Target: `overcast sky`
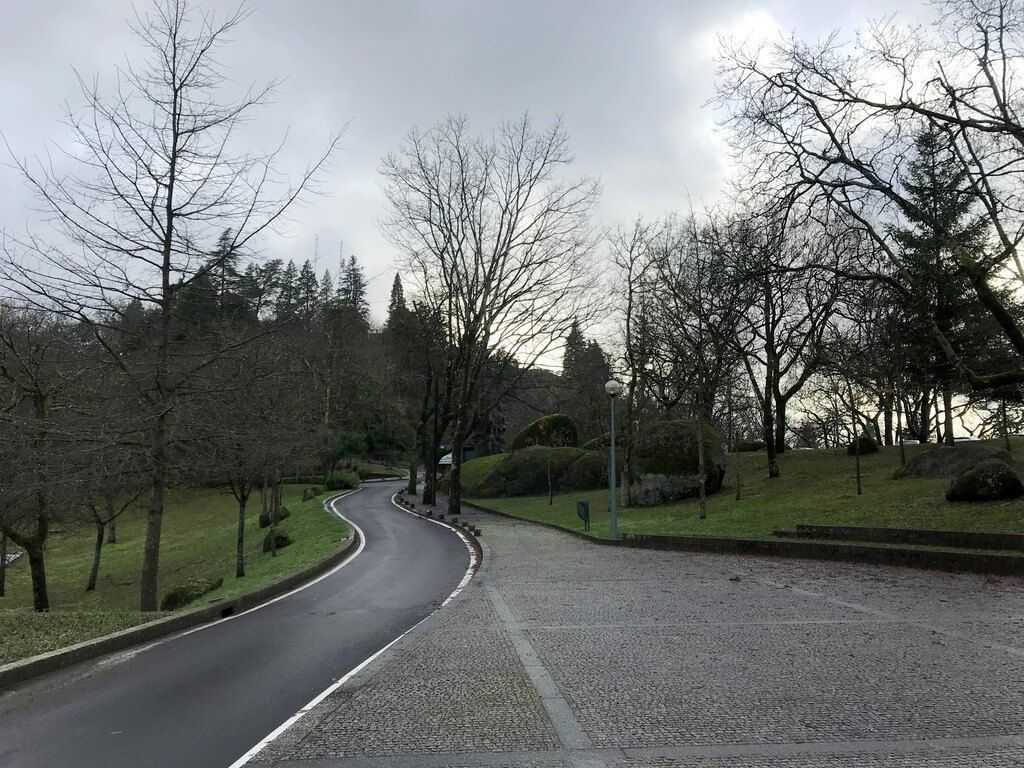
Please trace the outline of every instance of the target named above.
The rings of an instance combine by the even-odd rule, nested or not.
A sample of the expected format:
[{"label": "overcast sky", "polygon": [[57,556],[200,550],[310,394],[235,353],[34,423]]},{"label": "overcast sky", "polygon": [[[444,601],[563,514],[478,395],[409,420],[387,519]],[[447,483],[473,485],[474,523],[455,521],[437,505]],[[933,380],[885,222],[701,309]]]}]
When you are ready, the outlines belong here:
[{"label": "overcast sky", "polygon": [[[652,216],[714,201],[729,168],[706,101],[712,96],[716,34],[758,36],[783,31],[814,39],[836,28],[850,34],[867,20],[895,13],[910,21],[925,17],[926,7],[918,0],[780,0],[767,2],[658,0],[559,1],[555,0],[404,0],[252,0],[253,13],[222,57],[237,86],[287,77],[277,99],[242,135],[242,140],[265,149],[289,131],[286,169],[296,173],[321,149],[330,133],[350,121],[336,165],[324,181],[328,194],[296,212],[289,236],[264,242],[265,255],[300,261],[312,257],[319,239],[319,267],[336,273],[339,244],[358,256],[370,275],[374,317],[381,319],[393,273],[393,253],[375,223],[384,211],[377,173],[379,161],[415,125],[427,127],[450,113],[466,113],[480,132],[528,110],[540,124],[561,115],[572,138],[578,173],[600,178],[604,191],[600,214],[603,223],[627,222],[639,214]],[[59,122],[64,101],[79,102],[72,67],[109,83],[113,66],[135,49],[124,22],[132,6],[118,0],[0,0],[0,130],[19,156],[32,156],[66,140]],[[0,228],[23,229],[32,219],[31,200],[13,169],[0,166]],[[207,8],[229,10],[238,3],[204,0]]]}]

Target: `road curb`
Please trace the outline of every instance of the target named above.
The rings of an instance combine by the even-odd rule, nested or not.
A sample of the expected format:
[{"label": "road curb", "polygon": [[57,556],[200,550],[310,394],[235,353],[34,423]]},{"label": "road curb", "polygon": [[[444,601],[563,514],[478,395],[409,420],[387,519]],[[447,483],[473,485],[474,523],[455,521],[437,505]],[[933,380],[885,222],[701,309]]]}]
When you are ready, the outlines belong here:
[{"label": "road curb", "polygon": [[[67,647],[0,666],[0,693],[11,686],[74,664],[165,637],[172,634],[241,613],[288,592],[342,562],[360,543],[359,533],[351,526],[350,534],[344,546],[323,559],[279,580],[242,595],[218,600],[205,606],[149,622]],[[332,496],[324,501],[325,506],[338,496]]]},{"label": "road curb", "polygon": [[583,539],[597,545],[675,551],[687,551],[864,563],[878,565],[911,567],[924,569],[1013,576],[1024,575],[1024,555],[1012,555],[920,549],[833,542],[798,541],[785,539],[769,540],[695,536],[642,535],[630,534],[619,540],[600,538],[584,532],[565,528],[554,523],[532,520],[463,500],[462,505],[487,513],[513,520],[541,526]]}]

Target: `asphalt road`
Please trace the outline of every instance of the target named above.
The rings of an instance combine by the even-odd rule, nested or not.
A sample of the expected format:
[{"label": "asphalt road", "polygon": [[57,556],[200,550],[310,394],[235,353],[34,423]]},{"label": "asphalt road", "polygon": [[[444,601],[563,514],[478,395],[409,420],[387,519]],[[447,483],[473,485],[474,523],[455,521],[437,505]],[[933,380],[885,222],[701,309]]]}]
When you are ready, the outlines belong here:
[{"label": "asphalt road", "polygon": [[312,586],[248,614],[135,651],[123,652],[45,677],[0,696],[0,766],[7,768],[110,768],[114,766],[225,768],[337,679],[433,611],[455,589],[469,565],[469,552],[455,532],[412,516],[394,507],[389,500],[398,483],[369,484],[336,504],[339,511],[363,530],[366,544],[362,552],[341,569]]}]

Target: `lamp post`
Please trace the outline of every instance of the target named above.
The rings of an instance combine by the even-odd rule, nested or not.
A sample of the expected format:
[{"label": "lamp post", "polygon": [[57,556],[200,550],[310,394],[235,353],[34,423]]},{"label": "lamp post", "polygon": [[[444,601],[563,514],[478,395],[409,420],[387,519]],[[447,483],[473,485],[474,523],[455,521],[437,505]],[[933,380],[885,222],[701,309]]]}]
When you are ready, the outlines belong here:
[{"label": "lamp post", "polygon": [[609,476],[610,498],[610,538],[614,539],[618,538],[617,531],[616,467],[615,405],[616,398],[623,390],[622,384],[615,379],[611,379],[605,385],[605,391],[609,397],[610,411],[610,471]]}]

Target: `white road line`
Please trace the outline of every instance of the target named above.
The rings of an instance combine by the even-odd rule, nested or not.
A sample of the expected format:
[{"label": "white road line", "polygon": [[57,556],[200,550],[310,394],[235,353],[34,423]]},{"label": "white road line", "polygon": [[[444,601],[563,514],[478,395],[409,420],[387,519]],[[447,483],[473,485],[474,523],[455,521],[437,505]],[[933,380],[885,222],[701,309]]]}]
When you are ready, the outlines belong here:
[{"label": "white road line", "polygon": [[361,487],[332,497],[324,503],[324,508],[329,510],[331,514],[343,521],[358,533],[359,543],[355,551],[349,555],[339,564],[315,578],[283,594],[259,604],[240,613],[229,616],[177,633],[125,652],[101,663],[118,663],[157,646],[213,627],[228,621],[234,620],[291,596],[308,588],[331,576],[350,563],[361,553],[365,546],[365,536],[361,528],[352,521],[340,514],[334,506],[336,502],[361,490]]},{"label": "white road line", "polygon": [[[470,564],[456,589],[444,600],[440,606],[418,622],[400,634],[333,683],[233,763],[227,768],[242,768],[278,737],[331,694],[337,690],[386,651],[446,606],[461,593],[474,574],[478,563],[476,553],[469,539],[454,526],[415,513],[405,509],[395,501],[396,492],[390,499],[395,507],[421,519],[427,520],[455,531],[462,540],[470,554]],[[360,530],[361,541],[360,552],[365,539]],[[335,514],[344,519],[337,511],[333,510]]]}]

